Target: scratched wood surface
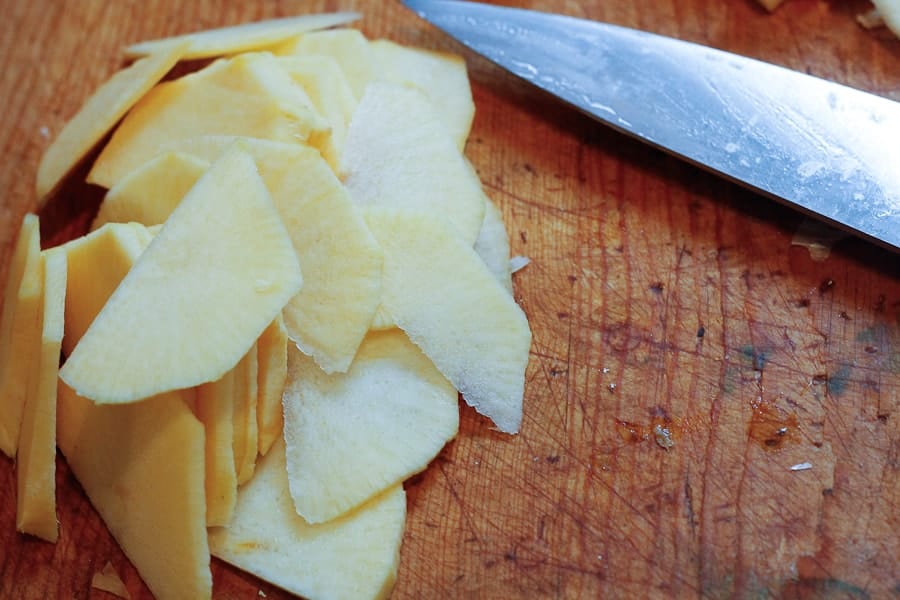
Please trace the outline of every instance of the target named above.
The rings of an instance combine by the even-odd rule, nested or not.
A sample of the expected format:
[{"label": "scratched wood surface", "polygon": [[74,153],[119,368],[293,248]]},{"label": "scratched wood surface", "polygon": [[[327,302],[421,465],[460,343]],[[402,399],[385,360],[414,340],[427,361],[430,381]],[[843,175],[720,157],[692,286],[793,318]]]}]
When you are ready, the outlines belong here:
[{"label": "scratched wood surface", "polygon": [[[527,377],[524,426],[515,438],[494,433],[468,409],[462,409],[461,433],[426,472],[407,483],[409,515],[395,598],[452,597],[827,597],[886,598],[900,594],[900,269],[897,256],[856,240],[841,241],[823,262],[790,243],[801,219],[795,213],[620,136],[528,89],[466,52],[478,111],[467,151],[507,221],[514,253],[530,257],[532,264],[516,276],[516,296],[532,321],[534,341]],[[126,42],[268,17],[323,10],[358,9],[367,13],[359,25],[369,36],[463,52],[396,4],[334,1],[217,2],[3,0],[0,24],[0,148],[0,274],[5,274],[12,239],[24,213],[34,207],[33,182],[39,156],[92,89],[123,64],[119,50]],[[771,16],[750,0],[550,0],[515,3],[595,18],[708,44],[799,69],[900,100],[900,43],[885,31],[863,32],[853,18],[869,7],[865,1],[791,0]],[[110,561],[136,599],[150,595],[111,538],[61,459],[58,463],[60,542],[54,546],[14,533],[15,467],[5,456],[0,459],[0,599],[103,598],[106,594],[90,588],[90,577]],[[98,195],[76,182],[67,187],[68,198],[43,214],[46,235],[52,242],[78,232]],[[286,597],[272,586],[213,561],[216,598]]]}]

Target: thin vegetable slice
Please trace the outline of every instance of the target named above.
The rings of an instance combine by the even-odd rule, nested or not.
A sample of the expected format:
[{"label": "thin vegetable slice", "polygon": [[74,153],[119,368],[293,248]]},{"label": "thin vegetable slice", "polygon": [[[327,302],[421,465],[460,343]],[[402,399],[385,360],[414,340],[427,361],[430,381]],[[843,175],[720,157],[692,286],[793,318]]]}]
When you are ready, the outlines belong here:
[{"label": "thin vegetable slice", "polygon": [[235,517],[229,527],[210,529],[209,542],[212,555],[302,597],[345,599],[387,598],[395,582],[406,515],[406,501],[402,486],[397,486],[353,512],[322,525],[310,525],[295,512],[288,485],[283,441],[279,440],[259,463],[255,477],[240,490]]},{"label": "thin vegetable slice", "polygon": [[42,297],[43,283],[39,220],[35,214],[27,214],[23,220],[9,268],[4,294],[3,312],[0,318],[0,449],[10,458],[16,457],[23,409],[28,391],[36,380],[40,353]]},{"label": "thin vegetable slice", "polygon": [[173,44],[159,52],[137,61],[127,68],[117,73],[95,91],[75,116],[69,120],[58,136],[44,154],[38,168],[36,189],[40,208],[59,183],[77,164],[150,89],[159,82],[183,55],[184,44]]},{"label": "thin vegetable slice", "polygon": [[128,46],[125,50],[126,56],[141,56],[166,50],[174,46],[184,45],[183,59],[199,59],[260,49],[282,42],[305,32],[341,25],[358,19],[361,15],[353,12],[320,13],[261,21],[233,26],[207,30],[171,37],[141,42]]},{"label": "thin vegetable slice", "polygon": [[278,64],[276,58],[268,54],[243,54],[230,59],[221,59],[199,71],[158,85],[136,105],[118,128],[94,164],[88,178],[89,182],[110,188],[131,172],[158,154],[168,143],[201,135],[240,135],[300,143],[308,142],[314,144],[329,134],[328,123],[316,113],[308,96]]},{"label": "thin vegetable slice", "polygon": [[67,274],[65,253],[60,250],[49,250],[42,258],[43,285],[42,322],[40,339],[39,368],[36,379],[31,383],[24,407],[17,458],[17,501],[16,522],[17,530],[34,535],[50,542],[56,542],[58,535],[56,512],[56,488],[55,484],[57,383],[63,329]]},{"label": "thin vegetable slice", "polygon": [[218,379],[239,361],[302,284],[300,268],[288,234],[250,156],[236,148],[219,159],[182,201],[128,274],[73,350],[59,376],[77,392],[101,403],[125,403]]},{"label": "thin vegetable slice", "polygon": [[427,98],[415,89],[388,83],[376,82],[369,85],[353,116],[345,145],[342,168],[347,174],[345,184],[352,199],[359,206],[376,206],[407,210],[428,211],[453,225],[461,239],[470,245],[474,242],[481,227],[485,208],[485,197],[478,181],[470,176],[470,168]]},{"label": "thin vegetable slice", "polygon": [[109,222],[121,223],[134,222],[149,226],[162,224],[169,215],[209,167],[209,162],[182,153],[168,152],[155,157],[127,175],[108,191],[93,222],[92,229],[96,229]]},{"label": "thin vegetable slice", "polygon": [[203,599],[211,597],[212,582],[206,527],[206,506],[204,486],[204,430],[188,406],[181,392],[167,393],[133,405],[99,406],[59,382],[58,444],[73,472],[108,528],[153,594],[161,600],[182,598]]},{"label": "thin vegetable slice", "polygon": [[[381,250],[369,231],[359,211],[350,201],[343,187],[318,152],[308,147],[253,139],[240,139],[241,147],[253,156],[290,235],[304,272],[304,286],[286,305],[283,314],[289,337],[327,372],[346,371],[371,322],[381,294]],[[235,138],[208,136],[176,143],[169,147],[209,160],[214,160]]]},{"label": "thin vegetable slice", "polygon": [[465,401],[479,412],[492,419],[500,431],[516,433],[521,425],[525,373],[532,336],[525,314],[509,294],[496,280],[472,248],[460,240],[446,224],[428,214],[370,210],[367,216],[367,223],[384,251],[383,305],[391,316],[462,394]]},{"label": "thin vegetable slice", "polygon": [[289,354],[289,383],[284,395],[285,431],[290,488],[298,514],[311,523],[327,522],[425,468],[445,444],[457,434],[459,419],[458,394],[452,385],[399,328],[367,335],[347,373],[325,374],[312,360],[293,349]]}]

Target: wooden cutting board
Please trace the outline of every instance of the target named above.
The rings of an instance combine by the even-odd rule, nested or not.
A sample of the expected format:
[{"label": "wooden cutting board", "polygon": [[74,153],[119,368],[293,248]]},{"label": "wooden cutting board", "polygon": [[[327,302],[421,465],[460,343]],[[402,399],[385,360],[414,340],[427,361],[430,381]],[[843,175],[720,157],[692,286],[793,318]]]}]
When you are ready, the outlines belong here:
[{"label": "wooden cutting board", "polygon": [[[508,223],[513,252],[532,260],[515,278],[516,296],[532,323],[534,341],[527,376],[524,426],[516,437],[497,434],[465,407],[459,436],[424,473],[407,483],[409,518],[395,598],[638,597],[895,597],[900,591],[900,267],[897,256],[857,240],[840,242],[825,261],[813,261],[805,248],[791,245],[801,218],[795,213],[618,135],[533,91],[443,37],[394,3],[311,0],[255,2],[5,1],[0,34],[3,163],[0,167],[2,276],[21,217],[34,207],[33,182],[39,156],[91,91],[123,63],[120,47],[127,42],[262,18],[312,11],[351,9],[366,11],[360,26],[368,36],[463,52],[470,66],[477,113],[467,152]],[[514,3],[588,17],[692,40],[799,69],[900,100],[900,43],[884,29],[866,32],[854,20],[870,6],[866,1],[790,0],[771,16],[750,0],[549,0]],[[15,534],[15,464],[0,457],[0,599],[103,598],[108,595],[90,588],[91,576],[110,561],[135,599],[150,595],[112,539],[60,458],[57,478],[61,538],[56,546]],[[214,561],[216,598],[287,597],[271,586]],[[79,195],[43,217],[47,234],[56,240],[85,226]]]}]

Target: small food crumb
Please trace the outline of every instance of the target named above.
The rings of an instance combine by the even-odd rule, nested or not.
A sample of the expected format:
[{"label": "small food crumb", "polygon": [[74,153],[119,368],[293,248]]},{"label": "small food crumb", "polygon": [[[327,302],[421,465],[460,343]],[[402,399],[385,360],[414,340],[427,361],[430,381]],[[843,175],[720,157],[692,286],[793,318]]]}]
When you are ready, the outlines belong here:
[{"label": "small food crumb", "polygon": [[821,262],[827,259],[834,244],[848,236],[844,232],[812,219],[805,219],[798,227],[791,242],[792,246],[806,247],[812,261]]},{"label": "small food crumb", "polygon": [[657,423],[654,428],[654,434],[656,442],[659,446],[666,450],[673,448],[675,444],[669,429]]},{"label": "small food crumb", "polygon": [[268,596],[266,594],[262,589],[258,590],[258,596],[262,597],[264,598]]},{"label": "small food crumb", "polygon": [[39,130],[40,135],[45,139],[49,138],[50,132],[48,127],[46,126],[41,126]]},{"label": "small food crumb", "polygon": [[790,469],[792,471],[800,471],[812,469],[812,464],[808,462],[802,462],[804,463],[799,463],[791,466]]},{"label": "small food crumb", "polygon": [[91,587],[99,590],[105,591],[118,597],[126,600],[130,600],[130,595],[120,577],[111,563],[108,560],[101,571],[94,573],[92,578]]},{"label": "small food crumb", "polygon": [[874,8],[868,11],[858,14],[856,18],[857,22],[865,29],[873,29],[885,25],[884,20],[881,14],[877,8]]},{"label": "small food crumb", "polygon": [[510,270],[512,274],[522,269],[527,266],[531,262],[529,258],[522,256],[514,256],[510,258]]}]

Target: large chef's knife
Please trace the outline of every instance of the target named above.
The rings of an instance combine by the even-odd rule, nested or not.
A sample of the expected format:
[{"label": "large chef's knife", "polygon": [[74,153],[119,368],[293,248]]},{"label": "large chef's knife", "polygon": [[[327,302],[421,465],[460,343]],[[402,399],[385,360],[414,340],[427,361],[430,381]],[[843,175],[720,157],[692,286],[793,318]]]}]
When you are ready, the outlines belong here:
[{"label": "large chef's knife", "polygon": [[857,232],[895,251],[900,250],[900,103],[788,69],[692,43],[609,24],[535,11],[448,0],[404,0],[405,4],[423,18],[497,64],[612,127],[776,199],[787,202],[834,225]]}]

